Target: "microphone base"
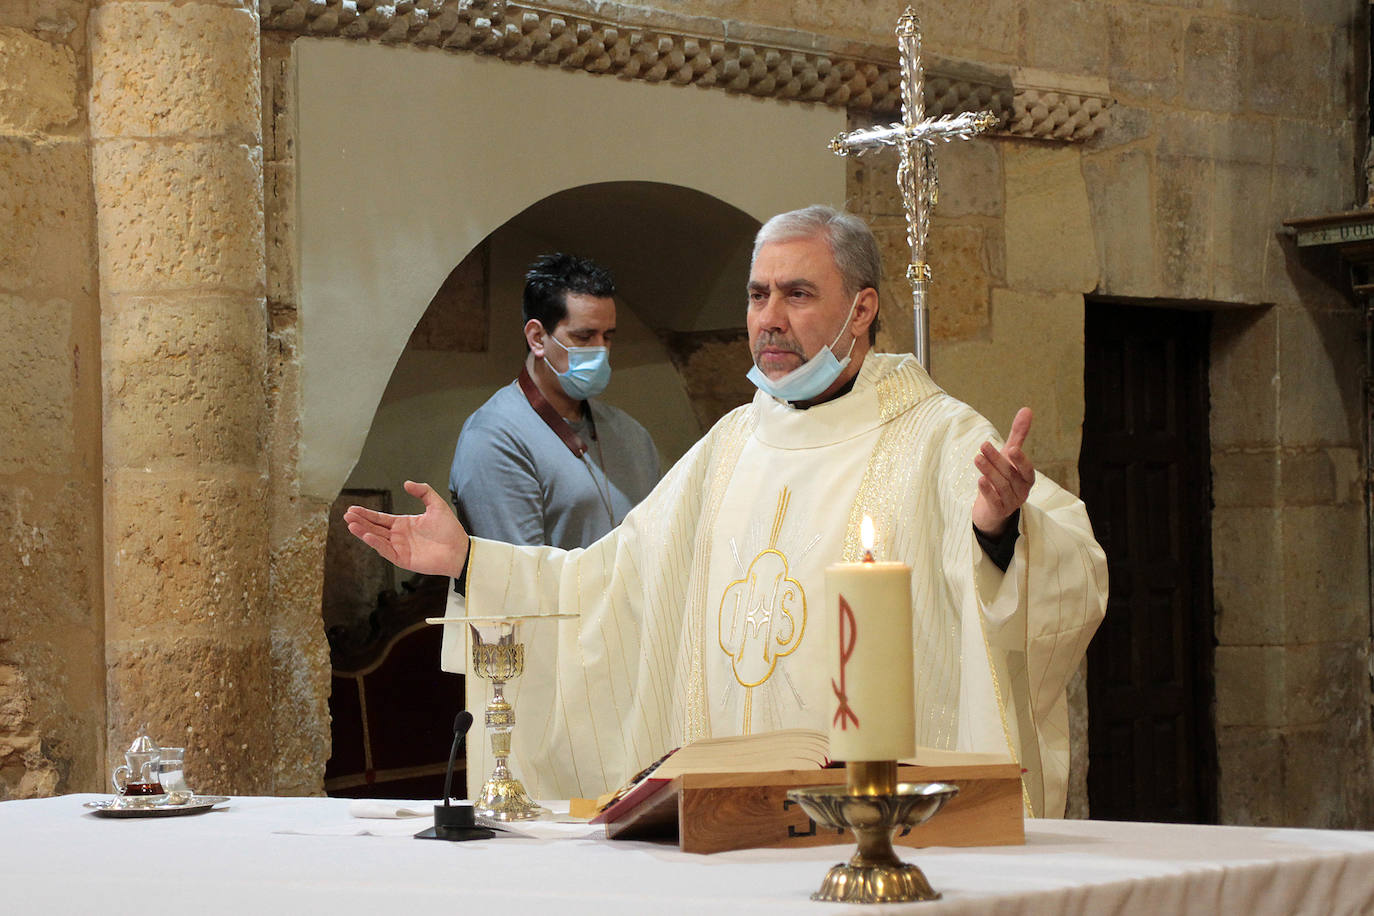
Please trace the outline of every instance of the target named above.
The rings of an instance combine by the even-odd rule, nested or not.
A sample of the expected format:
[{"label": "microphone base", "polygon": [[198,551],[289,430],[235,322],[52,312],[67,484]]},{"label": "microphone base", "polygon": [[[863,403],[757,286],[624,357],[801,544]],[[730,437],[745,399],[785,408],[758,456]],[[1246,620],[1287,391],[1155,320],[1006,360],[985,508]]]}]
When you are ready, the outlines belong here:
[{"label": "microphone base", "polygon": [[495,830],[481,827],[465,828],[452,828],[430,827],[415,834],[414,838],[451,841],[455,842],[490,839],[495,837]]},{"label": "microphone base", "polygon": [[471,828],[476,827],[474,809],[471,804],[459,804],[455,805],[437,804],[434,808],[434,823],[436,827],[453,828]]},{"label": "microphone base", "polygon": [[435,826],[421,831],[414,836],[419,839],[433,839],[451,841],[462,841],[488,839],[495,837],[495,830],[476,824],[472,805],[434,805]]}]

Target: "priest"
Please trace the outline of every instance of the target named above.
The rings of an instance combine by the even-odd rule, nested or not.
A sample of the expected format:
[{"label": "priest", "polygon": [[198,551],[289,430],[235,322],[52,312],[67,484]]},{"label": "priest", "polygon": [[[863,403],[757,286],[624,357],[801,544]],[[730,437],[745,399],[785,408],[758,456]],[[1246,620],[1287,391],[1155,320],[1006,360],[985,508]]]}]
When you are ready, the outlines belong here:
[{"label": "priest", "polygon": [[1066,801],[1069,750],[1065,690],[1106,607],[1106,565],[1081,502],[1036,471],[1024,448],[1033,416],[1023,407],[1004,443],[987,420],[940,389],[912,356],[873,352],[881,268],[876,241],[859,218],[818,205],[772,218],[756,236],[748,288],[747,321],[756,397],[720,420],[613,531],[584,550],[520,547],[468,537],[444,501],[429,486],[408,481],[405,488],[425,504],[423,515],[397,517],[354,506],[345,514],[350,530],[389,560],[412,570],[466,577],[468,615],[576,613],[577,619],[528,626],[527,666],[518,688],[512,766],[536,798],[592,797],[614,787],[666,751],[694,740],[792,727],[826,728],[831,695],[819,618],[827,564],[860,559],[859,522],[867,514],[877,526],[879,558],[911,565],[917,741],[935,748],[1007,753],[1022,765],[1026,807],[1034,815],[1062,816]]}]

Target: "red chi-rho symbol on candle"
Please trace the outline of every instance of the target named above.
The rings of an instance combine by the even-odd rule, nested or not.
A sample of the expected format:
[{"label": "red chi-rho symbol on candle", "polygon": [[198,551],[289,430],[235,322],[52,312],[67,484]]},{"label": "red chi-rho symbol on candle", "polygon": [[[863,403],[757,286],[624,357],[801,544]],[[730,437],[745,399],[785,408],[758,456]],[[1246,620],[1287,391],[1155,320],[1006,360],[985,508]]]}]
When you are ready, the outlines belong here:
[{"label": "red chi-rho symbol on candle", "polygon": [[840,671],[838,685],[832,678],[832,687],[839,702],[831,727],[838,725],[841,730],[847,730],[851,721],[855,728],[859,727],[859,720],[849,705],[846,690],[846,670],[847,664],[853,653],[857,637],[857,627],[852,609],[844,597],[840,594],[838,603]]}]

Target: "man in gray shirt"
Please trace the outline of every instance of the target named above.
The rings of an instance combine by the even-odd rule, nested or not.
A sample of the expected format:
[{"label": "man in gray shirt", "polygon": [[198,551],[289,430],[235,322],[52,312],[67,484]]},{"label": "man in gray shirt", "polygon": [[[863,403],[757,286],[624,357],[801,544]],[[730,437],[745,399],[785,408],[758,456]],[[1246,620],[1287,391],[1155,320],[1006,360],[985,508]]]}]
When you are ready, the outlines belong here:
[{"label": "man in gray shirt", "polygon": [[545,545],[568,549],[590,545],[620,523],[628,511],[649,493],[659,478],[659,458],[648,432],[626,413],[594,399],[605,387],[610,375],[609,350],[616,325],[613,279],[608,271],[589,260],[563,253],[540,256],[527,271],[523,299],[524,334],[528,351],[518,379],[498,391],[464,422],[455,450],[449,481],[455,508],[467,531],[477,536],[522,545]]}]

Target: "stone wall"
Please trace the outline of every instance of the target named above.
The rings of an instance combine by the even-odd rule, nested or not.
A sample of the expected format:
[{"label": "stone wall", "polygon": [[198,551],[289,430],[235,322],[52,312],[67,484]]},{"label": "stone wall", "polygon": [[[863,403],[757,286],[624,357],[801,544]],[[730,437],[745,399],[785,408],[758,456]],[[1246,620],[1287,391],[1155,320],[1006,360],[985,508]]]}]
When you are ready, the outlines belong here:
[{"label": "stone wall", "polygon": [[0,328],[0,533],[0,799],[99,789],[104,783],[104,633],[101,572],[100,332],[88,113],[87,6],[85,0],[33,1],[0,5]]},{"label": "stone wall", "polygon": [[1272,3],[1194,10],[1117,3],[1106,9],[1112,37],[1103,62],[1117,103],[1114,127],[1084,156],[1105,295],[1207,302],[1216,312],[1212,346],[1213,571],[1216,618],[1216,719],[1221,817],[1226,822],[1350,827],[1374,824],[1374,783],[1371,779],[1368,653],[1370,631],[1362,450],[1363,319],[1335,265],[1301,257],[1281,228],[1282,219],[1346,210],[1363,203],[1357,142],[1365,131],[1365,3],[1339,1],[1304,5]]},{"label": "stone wall", "polygon": [[261,47],[268,336],[268,509],[270,516],[270,635],[273,696],[270,714],[277,739],[273,764],[277,794],[322,794],[325,763],[330,755],[328,698],[330,686],[329,655],[321,613],[325,543],[327,539],[329,504],[301,496],[296,466],[299,453],[300,374],[295,269],[295,142],[291,101],[290,40],[264,32]]}]

